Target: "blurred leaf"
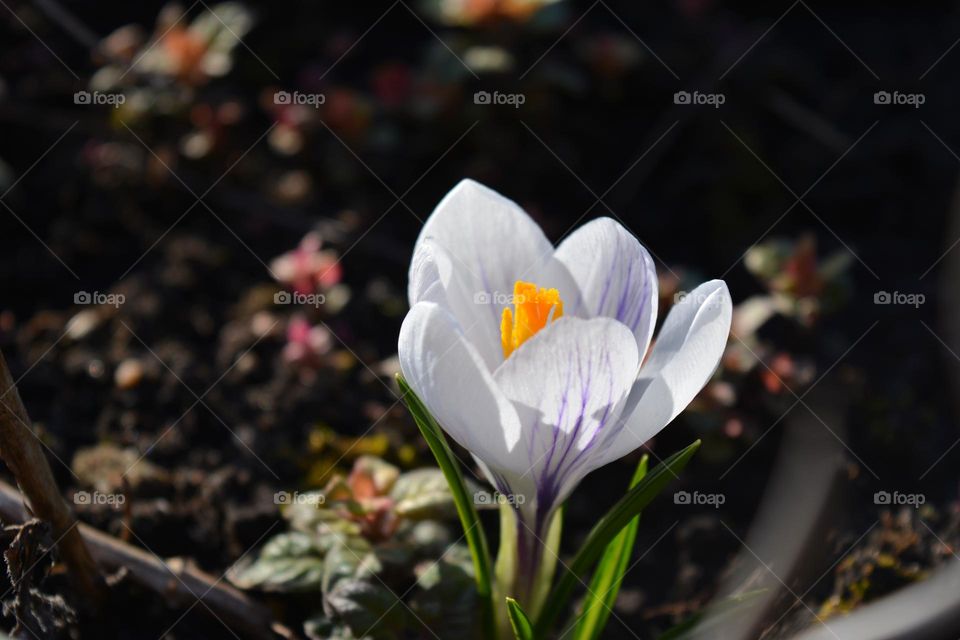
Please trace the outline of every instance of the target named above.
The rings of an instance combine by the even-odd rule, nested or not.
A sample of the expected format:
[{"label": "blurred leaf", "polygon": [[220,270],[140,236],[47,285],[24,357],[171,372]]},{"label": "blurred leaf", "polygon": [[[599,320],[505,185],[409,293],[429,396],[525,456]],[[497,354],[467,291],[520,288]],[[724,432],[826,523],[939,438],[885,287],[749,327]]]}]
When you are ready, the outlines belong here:
[{"label": "blurred leaf", "polygon": [[533,628],[529,619],[518,602],[512,598],[507,597],[506,602],[512,629],[517,640],[533,640],[534,636]]},{"label": "blurred leaf", "polygon": [[309,640],[358,640],[349,627],[345,625],[336,624],[324,615],[320,615],[307,619],[304,623],[304,633]]},{"label": "blurred leaf", "polygon": [[[446,551],[454,539],[450,529],[446,524],[433,520],[423,520],[410,523],[399,531],[397,538],[416,550],[417,558],[437,558]],[[467,563],[472,562],[467,548],[463,547],[467,555]]]},{"label": "blurred leaf", "polygon": [[660,493],[670,480],[676,477],[702,443],[698,440],[686,448],[672,455],[656,467],[610,509],[591,530],[584,544],[571,563],[567,565],[556,585],[547,599],[543,610],[537,620],[536,627],[537,635],[541,637],[545,635],[568,600],[577,583],[582,581],[580,576],[586,574],[616,535],[644,508]]},{"label": "blurred leaf", "polygon": [[[580,614],[576,622],[575,640],[596,640],[604,629],[616,600],[625,573],[632,555],[640,518],[639,513],[630,522],[607,546],[591,580]],[[646,475],[649,457],[645,454],[641,459],[628,488],[633,489]]]},{"label": "blurred leaf", "polygon": [[418,588],[411,599],[410,606],[418,619],[430,629],[434,629],[439,637],[466,640],[478,637],[479,629],[476,602],[476,592],[469,549],[462,545],[453,545],[439,561],[424,561],[415,570]]},{"label": "blurred leaf", "polygon": [[264,546],[256,560],[247,565],[237,565],[229,570],[228,576],[231,582],[243,589],[258,589],[274,592],[296,592],[319,591],[324,573],[323,553],[310,536],[296,532],[277,535]]},{"label": "blurred leaf", "polygon": [[[406,607],[398,606],[398,598],[391,590],[375,580],[350,579],[341,581],[329,592],[324,594],[324,609],[330,617],[349,626],[354,633],[362,636],[388,640],[401,637],[406,621]],[[376,636],[370,635],[375,630]]]},{"label": "blurred leaf", "polygon": [[359,579],[371,577],[382,569],[382,565],[367,543],[361,539],[351,541],[343,541],[330,549],[325,558],[325,566],[322,581],[323,590],[325,594],[333,590],[337,583],[344,580]]},{"label": "blurred leaf", "polygon": [[424,468],[405,473],[398,478],[391,492],[391,496],[395,502],[395,512],[402,517],[415,520],[428,519],[442,519],[452,517],[457,513],[451,492],[442,471],[436,468]]},{"label": "blurred leaf", "polygon": [[461,471],[440,427],[429,412],[403,378],[398,374],[397,380],[407,406],[443,473],[450,488],[467,542],[471,551],[475,570],[475,579],[481,604],[481,615],[484,637],[496,638],[493,615],[491,563],[486,537],[471,495],[468,491]]},{"label": "blurred leaf", "polygon": [[365,541],[359,540],[349,544],[345,542],[330,549],[325,559],[325,569],[322,581],[324,613],[334,622],[347,624],[355,633],[365,636],[376,626],[376,637],[388,639],[398,637],[405,623],[405,607],[396,607],[397,597],[382,581],[379,575],[383,568],[383,562]]}]

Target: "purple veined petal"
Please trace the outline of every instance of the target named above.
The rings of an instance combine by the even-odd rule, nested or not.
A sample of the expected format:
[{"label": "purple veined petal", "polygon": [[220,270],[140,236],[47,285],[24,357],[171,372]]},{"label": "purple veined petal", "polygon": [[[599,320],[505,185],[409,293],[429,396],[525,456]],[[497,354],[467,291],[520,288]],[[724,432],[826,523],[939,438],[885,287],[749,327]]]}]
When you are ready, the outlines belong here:
[{"label": "purple veined petal", "polygon": [[560,244],[555,255],[556,259],[566,265],[577,285],[582,297],[578,302],[580,314],[573,301],[568,305],[572,313],[589,317],[609,317],[622,322],[634,333],[641,356],[646,352],[655,326],[658,302],[658,286],[656,270],[652,259],[646,250],[633,235],[617,222],[609,218],[598,218],[580,227]]},{"label": "purple veined petal", "polygon": [[546,327],[521,346],[494,374],[494,380],[516,409],[521,429],[521,443],[528,458],[529,471],[523,474],[531,476],[536,486],[537,520],[545,518],[566,496],[580,478],[593,468],[592,457],[606,448],[608,440],[616,435],[613,429],[618,423],[627,395],[635,380],[639,356],[634,336],[625,325],[609,318],[583,319],[565,316]]},{"label": "purple veined petal", "polygon": [[720,280],[713,280],[702,284],[671,308],[662,328],[630,394],[616,438],[597,460],[599,466],[624,456],[639,447],[665,427],[686,407],[709,380],[718,365],[727,344],[732,316],[732,302],[726,284]]},{"label": "purple veined petal", "polygon": [[[471,180],[464,180],[446,195],[426,222],[415,247],[410,273],[409,293],[411,305],[425,299],[447,306],[492,372],[503,360],[500,338],[500,323],[503,309],[511,304],[514,285],[517,280],[533,282],[542,287],[559,289],[562,299],[578,297],[576,284],[564,266],[553,258],[554,248],[534,221],[514,202]],[[443,289],[443,296],[439,296],[438,289]]]}]

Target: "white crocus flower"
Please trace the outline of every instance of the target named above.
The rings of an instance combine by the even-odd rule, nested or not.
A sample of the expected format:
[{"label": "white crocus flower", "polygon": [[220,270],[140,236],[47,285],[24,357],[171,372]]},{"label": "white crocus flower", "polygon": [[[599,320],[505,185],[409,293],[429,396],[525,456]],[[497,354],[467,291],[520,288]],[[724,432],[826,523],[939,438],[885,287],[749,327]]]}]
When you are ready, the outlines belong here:
[{"label": "white crocus flower", "polygon": [[639,448],[681,412],[710,378],[723,352],[731,323],[731,302],[725,282],[714,279],[699,286],[671,309],[648,357],[658,306],[657,276],[651,257],[632,234],[610,218],[595,219],[578,229],[555,248],[520,206],[476,182],[465,179],[442,200],[426,223],[414,248],[409,285],[410,310],[400,332],[399,357],[403,376],[446,432],[473,455],[496,490],[514,498],[519,518],[518,545],[521,571],[534,569],[535,540],[544,537],[552,514],[586,474]]}]

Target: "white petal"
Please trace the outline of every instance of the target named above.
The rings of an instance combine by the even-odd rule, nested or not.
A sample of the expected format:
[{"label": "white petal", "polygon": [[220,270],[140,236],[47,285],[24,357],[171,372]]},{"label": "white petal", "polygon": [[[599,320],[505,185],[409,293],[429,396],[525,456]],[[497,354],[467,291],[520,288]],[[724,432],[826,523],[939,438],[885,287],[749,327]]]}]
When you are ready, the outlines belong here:
[{"label": "white petal", "polygon": [[[411,269],[410,300],[412,306],[424,298],[430,288],[424,286],[425,276],[440,278],[445,289],[447,306],[492,371],[503,361],[500,339],[500,321],[503,309],[510,301],[516,280],[534,281],[538,286],[557,288],[563,298],[577,296],[576,285],[563,265],[553,259],[553,247],[540,229],[519,206],[490,189],[470,180],[463,180],[445,196],[425,224],[416,245]],[[430,258],[440,267],[435,274],[415,273]]]},{"label": "white petal", "polygon": [[624,324],[608,318],[583,319],[564,316],[542,330],[513,353],[493,375],[502,392],[514,403],[521,425],[523,442],[530,460],[530,472],[536,482],[540,509],[549,509],[566,495],[586,472],[593,468],[592,457],[604,449],[608,439],[616,434],[612,429],[619,421],[620,413],[635,380],[639,362],[639,355],[633,334]]},{"label": "white petal", "polygon": [[581,294],[581,300],[565,302],[565,308],[574,313],[581,304],[587,317],[611,317],[627,325],[634,332],[641,355],[645,353],[652,335],[657,316],[658,292],[656,269],[650,255],[634,236],[617,222],[609,218],[599,218],[582,226],[561,243],[554,256],[565,265],[575,280]]},{"label": "white petal", "polygon": [[421,301],[409,311],[401,327],[398,349],[401,371],[412,389],[420,398],[444,430],[458,443],[494,467],[523,470],[527,467],[520,442],[520,426],[514,407],[497,387],[481,358],[460,332],[454,318],[438,304]]},{"label": "white petal", "polygon": [[713,280],[700,285],[670,310],[647,361],[642,368],[624,413],[627,421],[610,448],[603,456],[604,464],[623,456],[646,442],[670,422],[685,408],[708,381],[715,370],[724,351],[729,334],[732,312],[732,304],[726,284],[720,280]]},{"label": "white petal", "polygon": [[411,307],[422,301],[433,302],[445,307],[449,306],[446,295],[444,282],[450,282],[452,268],[449,258],[442,249],[430,240],[426,240],[419,245],[412,258],[409,270],[408,293]]}]

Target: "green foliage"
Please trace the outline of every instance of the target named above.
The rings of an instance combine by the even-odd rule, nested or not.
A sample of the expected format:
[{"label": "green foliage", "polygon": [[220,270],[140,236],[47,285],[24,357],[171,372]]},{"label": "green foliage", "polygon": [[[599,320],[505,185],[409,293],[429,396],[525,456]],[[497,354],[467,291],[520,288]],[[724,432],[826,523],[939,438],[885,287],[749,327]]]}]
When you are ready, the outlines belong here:
[{"label": "green foliage", "polygon": [[[594,640],[598,639],[606,624],[616,600],[624,575],[628,569],[639,525],[640,514],[637,514],[623,530],[608,544],[592,578],[579,615],[576,621],[575,640]],[[629,486],[632,490],[647,474],[648,456],[644,455],[640,461]]]},{"label": "green foliage", "polygon": [[304,592],[319,589],[324,570],[324,554],[311,536],[297,532],[291,532],[278,535],[267,542],[261,551],[258,561],[232,572],[230,578],[233,583],[242,588],[258,588],[265,591],[288,592]]},{"label": "green foliage", "polygon": [[446,440],[440,427],[429,412],[403,378],[398,373],[397,380],[407,406],[443,473],[453,497],[457,512],[472,556],[477,593],[480,600],[481,614],[484,636],[488,638],[496,638],[492,592],[493,583],[489,549],[481,522],[474,503],[473,495],[469,490],[456,459]]},{"label": "green foliage", "polygon": [[699,439],[686,448],[672,455],[656,467],[607,512],[590,532],[585,543],[569,565],[565,565],[564,570],[546,601],[545,605],[536,622],[536,637],[544,637],[568,601],[573,590],[620,531],[663,490],[669,481],[676,477],[700,446]]},{"label": "green foliage", "polygon": [[533,627],[529,619],[518,602],[512,598],[506,597],[506,603],[512,629],[517,640],[533,640],[534,636]]},{"label": "green foliage", "polygon": [[317,613],[304,624],[304,633],[310,638],[341,640],[375,639],[393,640],[427,633],[424,625],[443,637],[476,638],[479,626],[474,571],[470,551],[462,544],[453,544],[454,536],[446,521],[457,512],[440,469],[420,469],[405,473],[381,460],[366,455],[358,459],[348,477],[333,477],[323,490],[299,493],[285,502],[282,512],[291,530],[274,536],[263,546],[255,559],[239,563],[228,572],[228,579],[241,588],[288,594],[316,594]]}]

